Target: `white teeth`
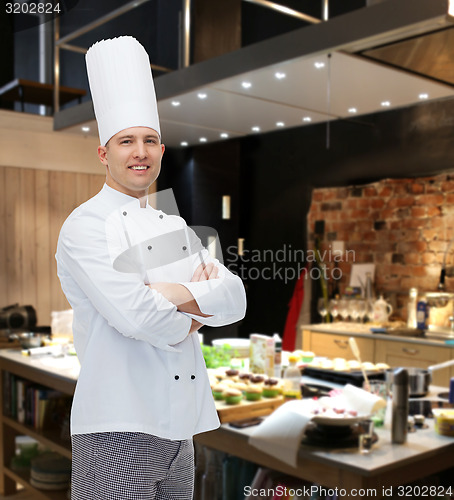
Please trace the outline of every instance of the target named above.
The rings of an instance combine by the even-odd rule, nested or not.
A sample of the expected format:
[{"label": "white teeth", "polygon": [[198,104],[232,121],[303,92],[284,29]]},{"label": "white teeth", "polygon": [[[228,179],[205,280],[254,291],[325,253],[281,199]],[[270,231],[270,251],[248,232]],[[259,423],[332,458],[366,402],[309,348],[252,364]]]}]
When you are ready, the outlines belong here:
[{"label": "white teeth", "polygon": [[149,167],[145,166],[132,166],[131,168],[134,170],[145,170]]}]

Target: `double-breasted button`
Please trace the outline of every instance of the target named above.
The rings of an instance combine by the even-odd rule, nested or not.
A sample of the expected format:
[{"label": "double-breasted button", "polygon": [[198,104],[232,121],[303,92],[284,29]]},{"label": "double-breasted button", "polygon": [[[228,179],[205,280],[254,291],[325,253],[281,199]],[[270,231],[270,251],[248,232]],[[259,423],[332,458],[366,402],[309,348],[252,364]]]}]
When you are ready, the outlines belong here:
[{"label": "double-breasted button", "polygon": [[187,248],[188,247],[184,246],[182,248],[184,252]]},{"label": "double-breasted button", "polygon": [[163,215],[161,213],[159,216],[160,219],[163,219]]},{"label": "double-breasted button", "polygon": [[125,211],[123,211],[123,216],[126,216],[127,214],[127,212]]},{"label": "double-breasted button", "polygon": [[179,375],[175,375],[174,379],[175,377],[175,380],[179,380]]},{"label": "double-breasted button", "polygon": [[152,248],[152,247],[150,244],[147,248],[149,249],[147,250],[151,250]]},{"label": "double-breasted button", "polygon": [[197,377],[195,375],[191,375],[191,379],[193,380]]}]

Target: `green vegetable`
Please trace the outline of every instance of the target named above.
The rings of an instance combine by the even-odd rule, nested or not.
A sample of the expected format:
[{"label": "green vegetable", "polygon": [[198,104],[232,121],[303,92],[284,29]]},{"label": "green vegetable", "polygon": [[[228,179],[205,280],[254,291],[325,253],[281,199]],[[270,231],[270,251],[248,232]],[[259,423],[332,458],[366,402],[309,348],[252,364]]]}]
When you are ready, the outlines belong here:
[{"label": "green vegetable", "polygon": [[207,368],[216,368],[226,366],[224,367],[230,366],[231,359],[236,355],[236,351],[232,352],[231,345],[225,344],[221,347],[209,346],[201,343],[202,352],[205,362]]}]

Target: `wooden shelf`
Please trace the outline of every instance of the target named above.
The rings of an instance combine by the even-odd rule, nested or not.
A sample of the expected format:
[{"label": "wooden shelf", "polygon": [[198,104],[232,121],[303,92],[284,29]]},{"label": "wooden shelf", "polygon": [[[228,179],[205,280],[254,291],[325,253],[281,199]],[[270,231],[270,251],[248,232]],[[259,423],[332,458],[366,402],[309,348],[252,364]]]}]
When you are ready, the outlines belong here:
[{"label": "wooden shelf", "polygon": [[[47,448],[61,455],[66,458],[71,459],[71,443],[68,435],[68,440],[62,439],[60,429],[50,430],[37,430],[33,426],[21,423],[11,417],[0,414],[0,492],[8,497],[17,493],[17,484],[22,485],[26,492],[30,492],[30,498],[38,500],[67,500],[67,489],[55,491],[39,489],[30,484],[30,472],[20,472],[10,468],[11,459],[15,454],[15,436],[20,435],[26,435],[31,437]],[[44,370],[13,350],[3,350],[0,354],[0,400],[2,404],[5,396],[4,373],[8,372],[35,385],[53,389],[65,395],[73,396],[76,380],[71,375],[71,370],[58,369],[51,371]]]},{"label": "wooden shelf", "polygon": [[67,458],[71,459],[71,453],[70,442],[61,439],[59,431],[40,431],[33,428],[33,427],[22,424],[8,417],[3,416],[3,424],[15,430],[17,433],[29,436],[43,444],[45,447],[49,448]]},{"label": "wooden shelf", "polygon": [[[0,98],[5,101],[14,102],[16,101],[21,102],[22,110],[24,110],[24,103],[28,103],[48,106],[53,108],[54,90],[54,85],[48,84],[22,79],[16,79],[0,88]],[[80,103],[83,96],[87,95],[84,89],[78,89],[62,86],[59,87],[59,101],[61,106],[75,99]]]},{"label": "wooden shelf", "polygon": [[1,369],[6,372],[9,372],[21,378],[29,380],[37,385],[46,387],[68,395],[73,395],[76,384],[76,380],[71,380],[57,373],[47,373],[38,367],[19,363],[9,359],[1,359]]}]

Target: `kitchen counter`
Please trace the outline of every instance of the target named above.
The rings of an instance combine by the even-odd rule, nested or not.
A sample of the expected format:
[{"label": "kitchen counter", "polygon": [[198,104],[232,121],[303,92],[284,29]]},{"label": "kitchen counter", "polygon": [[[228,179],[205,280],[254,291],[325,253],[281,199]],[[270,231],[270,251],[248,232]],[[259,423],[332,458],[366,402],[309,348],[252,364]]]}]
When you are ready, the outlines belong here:
[{"label": "kitchen counter", "polygon": [[0,364],[2,369],[31,380],[37,383],[51,387],[64,393],[73,394],[80,369],[80,364],[76,356],[67,356],[55,357],[51,355],[37,355],[27,356],[22,354],[20,349],[5,349],[0,351]]},{"label": "kitchen counter", "polygon": [[433,428],[433,420],[428,420],[428,427],[409,434],[407,444],[397,445],[391,443],[389,430],[377,429],[378,441],[373,445],[372,452],[367,455],[361,455],[356,447],[343,449],[329,449],[301,444],[296,469],[256,449],[247,443],[253,428],[236,429],[225,423],[217,430],[196,436],[195,440],[200,444],[232,454],[266,467],[330,488],[345,488],[349,493],[353,489],[367,488],[376,490],[376,495],[366,495],[377,498],[381,496],[383,488],[396,487],[447,469],[454,466],[454,439],[436,434]]},{"label": "kitchen counter", "polygon": [[[433,420],[428,420],[428,429],[419,429],[414,433],[409,434],[406,445],[393,445],[390,441],[390,432],[382,429],[376,430],[379,438],[370,455],[359,455],[357,448],[332,450],[313,446],[301,445],[296,469],[256,449],[248,444],[248,438],[253,428],[235,429],[228,424],[224,424],[217,430],[197,435],[194,439],[199,443],[251,461],[263,466],[331,488],[375,488],[379,494],[383,488],[407,483],[454,466],[454,439],[437,435],[433,429]],[[69,394],[73,392],[79,371],[79,364],[75,356],[56,358],[49,356],[25,356],[16,350],[2,350],[0,354],[0,368],[43,385],[57,389]],[[436,398],[438,393],[446,389],[439,387],[432,387],[428,399]],[[334,386],[308,377],[302,377],[302,382]],[[30,431],[35,437],[43,437]],[[17,425],[9,421],[9,425]]]},{"label": "kitchen counter", "polygon": [[411,344],[419,344],[443,347],[454,348],[454,344],[448,343],[442,339],[437,339],[430,337],[414,337],[399,335],[392,335],[392,333],[372,333],[370,329],[370,325],[361,324],[349,322],[336,322],[334,323],[326,323],[301,325],[301,331],[309,331],[357,337],[378,339],[397,342],[405,342]]},{"label": "kitchen counter", "polygon": [[[355,337],[361,356],[362,361],[376,363],[384,363],[392,367],[414,367],[426,369],[430,366],[454,360],[454,345],[443,340],[424,337],[412,337],[396,335],[389,333],[372,333],[369,325],[346,322],[302,325],[296,346],[306,351],[312,351],[317,356],[326,357],[330,359],[341,358],[348,360],[355,359],[349,343],[349,337]],[[433,371],[432,382],[440,386],[449,386],[450,377],[454,377],[454,367]]]}]

